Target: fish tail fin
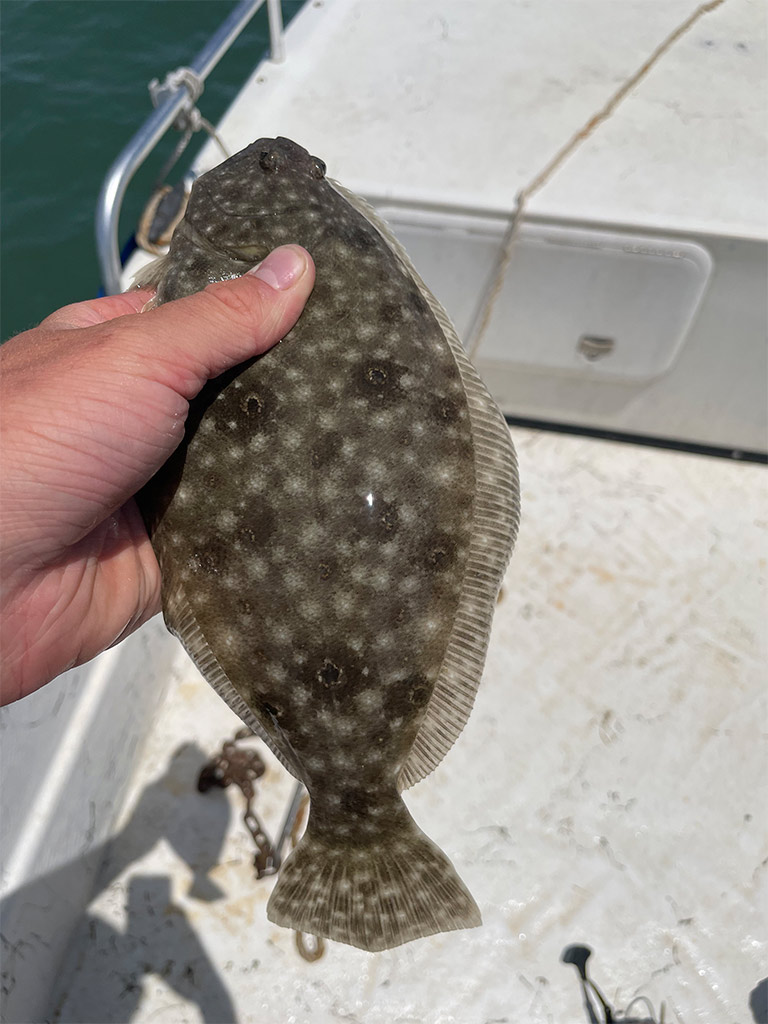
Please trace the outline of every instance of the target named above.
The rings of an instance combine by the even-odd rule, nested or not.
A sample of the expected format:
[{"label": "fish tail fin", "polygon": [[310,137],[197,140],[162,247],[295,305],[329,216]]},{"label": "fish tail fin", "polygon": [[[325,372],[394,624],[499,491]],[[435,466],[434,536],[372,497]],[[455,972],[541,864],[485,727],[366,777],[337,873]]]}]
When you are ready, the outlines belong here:
[{"label": "fish tail fin", "polygon": [[436,933],[481,925],[480,911],[447,857],[419,829],[401,803],[405,815],[397,814],[399,829],[386,828],[370,842],[358,845],[340,838],[333,841],[313,837],[310,826],[281,869],[266,912],[274,924],[355,946],[373,952]]}]

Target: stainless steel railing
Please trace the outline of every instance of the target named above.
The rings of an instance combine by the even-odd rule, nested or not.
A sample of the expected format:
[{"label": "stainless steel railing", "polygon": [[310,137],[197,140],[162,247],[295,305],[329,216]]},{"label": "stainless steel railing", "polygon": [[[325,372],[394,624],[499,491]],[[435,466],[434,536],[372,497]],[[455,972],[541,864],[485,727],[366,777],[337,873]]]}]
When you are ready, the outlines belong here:
[{"label": "stainless steel railing", "polygon": [[[121,266],[119,253],[118,232],[120,213],[126,188],[135,173],[185,107],[195,103],[188,86],[180,79],[176,85],[167,85],[167,95],[139,129],[111,166],[104,180],[98,200],[95,220],[96,242],[102,284],[107,294],[115,294],[120,291]],[[236,6],[188,67],[193,77],[202,82],[208,75],[258,10],[267,2],[269,19],[271,60],[278,61],[284,60],[282,14],[279,0],[240,0]]]}]

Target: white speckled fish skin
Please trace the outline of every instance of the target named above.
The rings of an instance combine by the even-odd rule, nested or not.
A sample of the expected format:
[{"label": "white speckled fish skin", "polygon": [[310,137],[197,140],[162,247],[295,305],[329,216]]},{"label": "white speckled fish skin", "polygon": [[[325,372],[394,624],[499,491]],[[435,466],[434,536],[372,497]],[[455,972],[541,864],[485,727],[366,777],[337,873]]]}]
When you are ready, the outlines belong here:
[{"label": "white speckled fish skin", "polygon": [[417,829],[398,792],[430,772],[450,747],[466,721],[481,674],[495,597],[516,533],[518,514],[516,465],[506,425],[462,352],[449,322],[382,224],[375,227],[361,202],[325,180],[323,164],[290,140],[264,138],[198,180],[168,255],[155,272],[160,303],[194,292],[212,281],[239,275],[281,243],[296,242],[310,250],[317,268],[316,287],[297,325],[275,349],[209,384],[190,410],[186,442],[143,493],[141,502],[163,573],[164,616],[212,685],[265,740],[311,793],[311,813],[305,837],[284,865],[269,904],[269,917],[278,923],[374,950],[432,933],[481,923],[477,907],[445,856]]}]

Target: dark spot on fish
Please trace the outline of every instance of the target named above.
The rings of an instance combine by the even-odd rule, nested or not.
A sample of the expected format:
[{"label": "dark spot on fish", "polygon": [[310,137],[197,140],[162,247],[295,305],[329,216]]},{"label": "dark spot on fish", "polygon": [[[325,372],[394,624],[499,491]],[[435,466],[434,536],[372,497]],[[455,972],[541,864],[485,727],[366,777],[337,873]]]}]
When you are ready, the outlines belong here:
[{"label": "dark spot on fish", "polygon": [[243,614],[249,615],[252,611],[252,605],[247,599],[243,598],[239,598],[237,602],[237,606],[239,611]]},{"label": "dark spot on fish", "polygon": [[332,571],[330,565],[326,563],[320,563],[319,567],[320,571],[319,575],[321,580],[327,580],[332,576]]},{"label": "dark spot on fish", "polygon": [[428,562],[432,565],[439,568],[444,566],[448,559],[448,555],[444,548],[436,548],[429,552],[427,558]]},{"label": "dark spot on fish", "polygon": [[357,250],[369,250],[377,247],[377,236],[373,231],[362,227],[356,226],[346,231],[346,237],[351,247]]},{"label": "dark spot on fish", "polygon": [[269,173],[276,170],[279,162],[278,155],[275,151],[265,151],[267,150],[261,152],[259,159],[259,165],[262,170]]},{"label": "dark spot on fish", "polygon": [[265,713],[269,716],[273,718],[280,718],[282,713],[275,705],[263,699],[262,704],[262,708]]},{"label": "dark spot on fish", "polygon": [[[212,420],[218,430],[224,418],[236,418],[246,412],[241,405],[242,397],[240,391],[229,386],[242,375],[261,357],[255,357],[208,381],[196,399],[191,402],[186,422],[185,439],[187,443],[193,439],[204,416]],[[219,401],[224,393],[224,399]]]},{"label": "dark spot on fish", "polygon": [[230,389],[225,394],[225,401],[217,412],[217,425],[226,423],[228,419],[232,418],[233,402],[237,401],[237,418],[239,422],[239,428],[250,434],[257,432],[273,432],[276,426],[275,419],[277,400],[273,392],[265,386],[260,386],[258,391],[250,391],[241,397],[239,393]]},{"label": "dark spot on fish", "polygon": [[425,676],[421,675],[415,675],[405,680],[403,684],[403,693],[407,702],[418,709],[425,707],[429,700],[432,692],[433,686]]},{"label": "dark spot on fish", "polygon": [[326,173],[326,166],[323,161],[316,157],[312,157],[311,169],[313,178],[320,180],[324,178]]},{"label": "dark spot on fish", "polygon": [[395,428],[393,443],[399,448],[407,449],[412,442],[413,436],[409,426],[406,425],[401,428]]},{"label": "dark spot on fish", "polygon": [[433,537],[428,544],[426,556],[426,562],[428,567],[439,572],[445,571],[451,567],[455,561],[456,553],[456,545],[452,538],[444,534]]},{"label": "dark spot on fish", "polygon": [[461,416],[464,408],[463,404],[453,399],[447,398],[435,400],[431,405],[430,410],[433,419],[440,423],[446,424],[456,422]]},{"label": "dark spot on fish", "polygon": [[343,792],[340,803],[341,809],[346,813],[355,816],[363,816],[368,813],[369,807],[369,801],[361,791],[351,787]]},{"label": "dark spot on fish", "polygon": [[379,512],[379,521],[384,530],[387,534],[391,534],[396,531],[398,524],[398,514],[397,509],[392,503],[385,503],[381,508]]},{"label": "dark spot on fish", "polygon": [[[415,313],[421,316],[429,309],[428,305],[418,290],[413,289],[406,292],[405,299],[405,305],[411,309]],[[451,356],[449,348],[445,346],[445,354],[450,358]]]},{"label": "dark spot on fish", "polygon": [[322,683],[326,688],[338,683],[342,673],[340,668],[332,661],[326,659],[323,664],[322,668],[318,671],[317,676],[318,681]]},{"label": "dark spot on fish", "polygon": [[200,570],[206,573],[217,573],[221,567],[212,553],[208,552],[202,552],[197,555]]},{"label": "dark spot on fish", "polygon": [[225,567],[227,559],[227,549],[225,545],[214,541],[194,553],[191,559],[191,567],[193,571],[209,575],[215,575],[222,571]]},{"label": "dark spot on fish", "polygon": [[403,318],[403,311],[402,304],[398,302],[387,301],[381,303],[379,307],[379,314],[382,320],[388,325],[398,324],[402,322]]},{"label": "dark spot on fish", "polygon": [[397,506],[393,503],[374,501],[372,506],[368,504],[368,495],[361,495],[361,514],[357,519],[354,534],[356,540],[372,540],[377,543],[385,543],[393,539],[398,529],[399,517]]},{"label": "dark spot on fish", "polygon": [[[323,302],[332,301],[335,296],[335,291],[328,278],[323,272],[322,267],[317,270],[316,275],[315,285],[313,289],[313,298],[319,296]],[[313,307],[310,304],[310,309]]]},{"label": "dark spot on fish", "polygon": [[362,393],[378,405],[379,402],[388,403],[393,400],[402,399],[405,395],[405,390],[401,384],[401,379],[406,373],[406,368],[389,360],[379,360],[374,363],[367,362],[361,367],[362,387]]},{"label": "dark spot on fish", "polygon": [[[345,714],[348,713],[347,703],[352,700],[359,689],[366,660],[361,652],[353,650],[344,643],[335,643],[331,640],[322,649],[321,658],[317,657],[317,647],[313,644],[312,659],[307,662],[306,668],[298,682],[308,688],[313,693],[313,698],[324,703],[330,701]],[[304,719],[309,735],[315,728],[315,724],[310,720]],[[331,581],[336,580],[338,574],[333,573]],[[326,563],[333,567],[329,559]]]},{"label": "dark spot on fish", "polygon": [[276,516],[268,502],[257,499],[252,500],[248,512],[248,523],[240,527],[236,533],[236,539],[248,550],[258,546],[263,547],[270,539],[276,528]]},{"label": "dark spot on fish", "polygon": [[258,417],[263,411],[263,403],[258,395],[252,394],[242,399],[241,404],[242,411],[250,418]]},{"label": "dark spot on fish", "polygon": [[310,459],[313,466],[317,468],[322,468],[328,465],[339,453],[342,443],[342,437],[340,433],[336,431],[328,431],[317,438],[314,442],[310,451]]}]

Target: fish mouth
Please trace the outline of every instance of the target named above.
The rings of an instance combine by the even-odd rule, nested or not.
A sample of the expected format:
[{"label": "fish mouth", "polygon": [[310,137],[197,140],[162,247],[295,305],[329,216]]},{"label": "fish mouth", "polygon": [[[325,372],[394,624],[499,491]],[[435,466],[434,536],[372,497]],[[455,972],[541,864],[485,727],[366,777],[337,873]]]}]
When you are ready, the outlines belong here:
[{"label": "fish mouth", "polygon": [[178,230],[182,230],[189,242],[196,248],[212,256],[220,257],[224,256],[233,262],[242,264],[242,272],[244,273],[258,262],[264,259],[270,250],[262,244],[247,248],[234,248],[221,245],[214,245],[191,224],[185,220],[179,226]]},{"label": "fish mouth", "polygon": [[[185,219],[176,230],[182,230],[190,243],[200,250],[212,256],[225,257],[233,262],[242,264],[243,273],[264,259],[272,250],[280,245],[293,243],[301,245],[307,248],[318,243],[328,232],[328,226],[320,223],[316,225],[311,241],[305,238],[291,238],[261,242],[257,241],[253,245],[234,247],[219,243],[215,244],[206,238]],[[293,215],[303,211],[301,205],[280,210],[275,220],[289,219]],[[249,214],[227,213],[221,209],[222,214],[230,222],[247,218]]]}]

